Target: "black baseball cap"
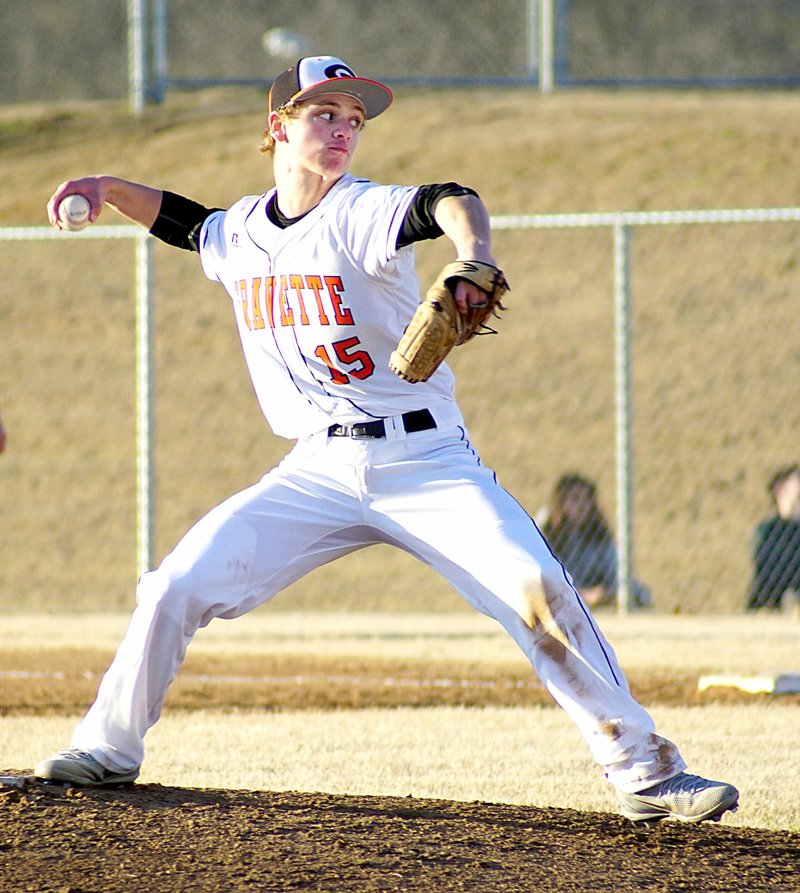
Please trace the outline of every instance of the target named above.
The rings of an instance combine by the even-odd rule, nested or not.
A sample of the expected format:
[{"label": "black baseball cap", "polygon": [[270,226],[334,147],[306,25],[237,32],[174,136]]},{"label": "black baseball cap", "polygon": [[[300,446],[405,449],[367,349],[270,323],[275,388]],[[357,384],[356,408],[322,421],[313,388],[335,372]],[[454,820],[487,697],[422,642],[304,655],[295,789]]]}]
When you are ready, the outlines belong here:
[{"label": "black baseball cap", "polygon": [[274,80],[269,93],[269,113],[273,112],[293,101],[301,101],[321,94],[340,93],[350,95],[358,99],[364,105],[367,119],[376,117],[388,108],[393,100],[393,93],[388,87],[376,81],[358,77],[352,69],[340,59],[332,56],[303,57],[293,66],[282,73]]}]

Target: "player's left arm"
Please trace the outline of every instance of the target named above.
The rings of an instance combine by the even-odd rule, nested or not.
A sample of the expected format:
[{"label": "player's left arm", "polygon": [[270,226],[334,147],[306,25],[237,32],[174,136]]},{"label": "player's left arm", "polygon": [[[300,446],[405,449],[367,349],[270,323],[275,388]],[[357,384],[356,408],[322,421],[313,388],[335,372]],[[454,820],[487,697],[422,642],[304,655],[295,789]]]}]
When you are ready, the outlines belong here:
[{"label": "player's left arm", "polygon": [[[491,253],[491,235],[489,214],[478,194],[471,188],[455,182],[422,185],[418,190],[405,216],[397,241],[397,247],[401,248],[419,241],[447,236],[454,245],[458,260],[473,260],[488,263],[496,267]],[[480,305],[485,296],[478,287],[463,280],[456,285],[457,305],[462,312],[466,312],[466,300]]]},{"label": "player's left arm", "polygon": [[413,228],[412,241],[445,235],[455,247],[457,259],[444,267],[425,295],[390,357],[389,366],[403,380],[413,383],[427,381],[453,348],[490,329],[486,321],[503,309],[502,298],[509,287],[505,277],[494,261],[491,248],[491,231],[489,214],[479,197],[470,190],[463,189],[461,194],[440,195],[429,215],[427,225],[409,227],[410,218],[420,209],[419,203],[410,208],[400,232],[398,247]]},{"label": "player's left arm", "polygon": [[[490,216],[481,199],[475,194],[444,196],[437,204],[434,213],[435,220],[445,236],[454,244],[457,260],[473,260],[497,266],[492,253]],[[461,313],[466,312],[468,304],[480,305],[486,301],[486,295],[477,285],[463,279],[457,282],[454,291],[456,303]]]}]

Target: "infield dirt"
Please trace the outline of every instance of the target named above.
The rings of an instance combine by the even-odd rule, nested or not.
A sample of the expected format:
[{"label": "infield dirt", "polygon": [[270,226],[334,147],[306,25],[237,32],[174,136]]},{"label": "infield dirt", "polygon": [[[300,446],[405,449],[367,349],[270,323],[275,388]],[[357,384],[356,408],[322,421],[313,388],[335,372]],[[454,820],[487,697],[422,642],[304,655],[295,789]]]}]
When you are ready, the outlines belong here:
[{"label": "infield dirt", "polygon": [[527,891],[633,893],[637,891],[702,891],[706,893],[796,892],[800,887],[796,834],[669,824],[640,830],[622,818],[564,810],[398,798],[187,789],[142,785],[116,791],[79,790],[35,785],[24,790],[0,789],[2,890],[64,893],[199,891],[203,893],[309,890],[360,893],[367,891],[472,891],[504,893]]}]

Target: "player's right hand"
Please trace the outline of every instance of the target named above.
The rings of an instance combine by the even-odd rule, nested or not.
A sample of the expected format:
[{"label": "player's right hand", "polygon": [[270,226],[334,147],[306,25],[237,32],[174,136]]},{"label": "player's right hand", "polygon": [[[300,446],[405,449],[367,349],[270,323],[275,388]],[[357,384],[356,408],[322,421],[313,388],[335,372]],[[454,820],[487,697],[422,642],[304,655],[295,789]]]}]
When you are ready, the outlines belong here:
[{"label": "player's right hand", "polygon": [[61,183],[49,199],[47,206],[48,219],[51,225],[60,230],[64,228],[58,214],[58,208],[60,203],[65,196],[73,194],[83,195],[89,202],[91,206],[89,222],[94,223],[101,213],[104,200],[102,193],[100,177],[91,176],[72,180],[68,180]]}]

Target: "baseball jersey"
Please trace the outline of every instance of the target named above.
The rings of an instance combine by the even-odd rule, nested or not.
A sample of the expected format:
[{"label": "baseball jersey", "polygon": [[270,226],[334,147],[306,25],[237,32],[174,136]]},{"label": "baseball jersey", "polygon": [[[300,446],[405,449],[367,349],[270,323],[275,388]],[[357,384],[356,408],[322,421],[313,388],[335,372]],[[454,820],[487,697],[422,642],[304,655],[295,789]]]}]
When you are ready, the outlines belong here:
[{"label": "baseball jersey", "polygon": [[314,209],[285,229],[272,224],[266,210],[275,192],[245,197],[228,210],[211,214],[204,223],[198,243],[205,276],[222,283],[232,300],[242,346],[258,401],[271,429],[279,435],[293,440],[325,429],[333,423],[352,424],[420,409],[455,404],[452,372],[443,363],[427,383],[406,383],[389,370],[389,358],[421,299],[412,246],[396,248],[398,234],[417,187],[383,186],[345,174]]}]

